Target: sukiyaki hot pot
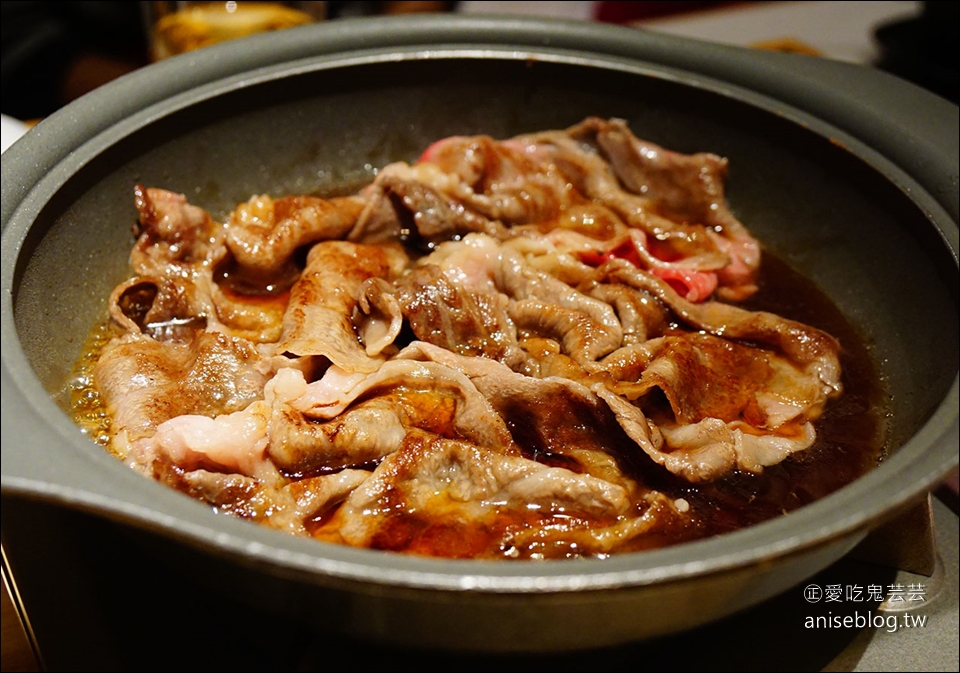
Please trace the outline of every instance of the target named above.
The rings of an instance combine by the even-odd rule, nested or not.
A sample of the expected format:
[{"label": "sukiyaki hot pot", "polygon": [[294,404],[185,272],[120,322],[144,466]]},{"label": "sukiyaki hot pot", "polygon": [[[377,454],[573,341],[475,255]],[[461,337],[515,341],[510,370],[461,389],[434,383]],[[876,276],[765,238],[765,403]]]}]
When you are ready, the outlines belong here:
[{"label": "sukiyaki hot pot", "polygon": [[[418,645],[516,650],[587,647],[677,631],[745,607],[797,583],[851,549],[873,526],[915,501],[956,462],[956,199],[941,183],[957,160],[946,153],[942,173],[929,165],[950,144],[952,106],[897,81],[847,66],[689,44],[610,27],[493,20],[354,21],[293,31],[283,39],[259,38],[198,54],[186,82],[175,58],[116,83],[45,121],[4,159],[4,281],[12,300],[4,315],[4,494],[11,497],[40,497],[105,515],[191,556],[191,562],[249,586],[274,601],[294,585],[316,597],[295,606],[309,620],[326,604],[344,612],[343,631]],[[472,212],[452,237],[402,219],[408,203],[433,196],[401,172],[427,173],[450,158],[451,138],[523,139],[565,129],[547,144],[592,148],[616,164],[614,136],[635,133],[661,152],[710,153],[728,160],[724,202],[763,249],[758,296],[774,287],[778,306],[838,337],[848,384],[846,439],[875,461],[873,438],[883,438],[883,462],[873,470],[858,464],[846,486],[749,480],[805,471],[803,458],[753,466],[738,458],[719,470],[739,472],[737,488],[762,482],[784,490],[786,515],[769,518],[758,510],[778,506],[767,494],[735,512],[736,526],[713,518],[704,540],[674,539],[616,550],[552,539],[541,527],[528,537],[550,544],[502,545],[505,558],[495,561],[444,531],[445,559],[427,558],[414,549],[380,542],[356,549],[327,535],[295,537],[212,510],[237,508],[219,495],[202,502],[139,475],[84,435],[70,419],[70,379],[114,287],[132,331],[147,331],[134,306],[145,286],[143,276],[128,283],[132,227],[162,223],[165,200],[181,198],[219,223],[295,194],[345,200],[372,188],[395,219],[357,219],[373,233],[393,227],[418,273],[400,285],[365,284],[366,316],[398,303],[406,312],[391,347],[339,362],[332,352],[309,352],[297,327],[282,326],[286,355],[320,357],[329,362],[298,369],[300,384],[330,387],[335,376],[393,376],[367,360],[385,359],[398,372],[428,371],[488,415],[484,431],[458,424],[459,437],[437,439],[435,416],[418,416],[396,453],[418,469],[425,456],[464,461],[493,436],[518,445],[510,461],[531,459],[528,419],[544,396],[577,394],[604,402],[588,433],[637,441],[637,420],[622,422],[643,391],[612,395],[603,375],[550,377],[556,388],[517,397],[474,381],[504,381],[513,392],[540,371],[576,373],[598,360],[603,329],[587,329],[568,341],[550,331],[572,314],[544,316],[545,294],[559,296],[534,235],[507,254],[501,229],[510,217]],[[424,289],[443,287],[444,259],[501,259],[491,282],[511,303],[504,314],[521,327],[518,343],[499,343],[496,377],[475,373],[460,358],[477,355],[431,344],[415,313]],[[584,217],[552,235],[553,252],[576,256],[563,273],[601,273],[637,284],[635,255],[664,270],[681,255],[668,235],[651,244],[616,232],[583,249]],[[709,499],[696,484],[718,480],[668,450],[677,433],[632,457],[631,478],[642,476],[678,516],[703,504],[737,500],[718,486]],[[835,68],[892,107],[881,116],[857,99],[837,106],[834,91],[789,90],[791,68]],[[312,270],[319,284],[344,247],[371,243],[344,230],[334,241],[296,252],[281,263]],[[910,147],[931,134],[923,163],[888,133],[900,100],[918,101],[933,123],[912,131]],[[362,464],[308,464],[301,454],[286,454],[285,478],[376,473],[379,455]],[[581,474],[564,488],[583,489],[595,477],[557,441],[532,460],[551,474]],[[563,308],[572,312],[589,290],[594,321],[603,327],[608,287],[578,280],[578,296],[564,295]],[[672,310],[709,339],[743,327],[717,325],[676,302]],[[150,337],[199,329],[181,314],[153,322]],[[680,395],[661,385],[646,413],[659,422]],[[134,463],[157,473],[157,449],[137,448]],[[369,412],[381,384],[368,381],[356,396]],[[408,411],[432,394],[407,386],[402,394]],[[720,266],[719,293],[746,294]],[[668,340],[644,362],[691,346]],[[744,343],[763,344],[769,328],[740,333]],[[660,201],[656,215],[676,218],[678,206]],[[534,47],[541,31],[555,31],[551,48]],[[589,203],[611,207],[595,183]],[[289,288],[291,298],[308,292],[302,277]],[[461,44],[456,32],[469,25],[473,42]],[[881,86],[905,88],[911,96],[889,96]],[[90,119],[94,129],[70,128],[72,119]],[[518,279],[539,283],[537,292],[518,289]],[[224,466],[205,462],[205,473],[222,474]],[[464,392],[485,389],[487,405]],[[928,325],[920,337],[908,336],[911,325]],[[818,327],[800,340],[821,343]],[[831,477],[850,468],[827,462]],[[563,515],[584,518],[579,502]],[[621,168],[617,179],[629,188],[629,170]],[[236,244],[231,264],[244,265]],[[666,327],[656,337],[677,339]]]}]

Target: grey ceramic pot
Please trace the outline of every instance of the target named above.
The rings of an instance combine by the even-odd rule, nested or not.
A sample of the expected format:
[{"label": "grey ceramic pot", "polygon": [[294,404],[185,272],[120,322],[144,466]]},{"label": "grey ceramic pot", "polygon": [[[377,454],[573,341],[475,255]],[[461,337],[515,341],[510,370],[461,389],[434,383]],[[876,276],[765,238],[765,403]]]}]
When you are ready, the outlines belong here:
[{"label": "grey ceramic pot", "polygon": [[[107,518],[224,586],[241,586],[252,601],[365,638],[434,647],[514,651],[566,650],[619,643],[693,628],[782,593],[842,557],[880,523],[921,499],[958,461],[958,107],[907,83],[868,68],[804,57],[723,47],[605,25],[496,18],[419,17],[336,21],[228,43],[161,62],[103,87],[44,120],[3,155],[2,342],[2,482],[5,508],[37,500]],[[596,560],[516,563],[435,560],[325,545],[215,514],[208,507],[135,474],[81,434],[65,411],[64,386],[83,342],[112,287],[126,274],[135,181],[184,193],[219,216],[255,192],[305,192],[369,178],[370,167],[415,156],[432,140],[453,133],[486,133],[498,137],[573,124],[588,115],[626,118],[637,134],[679,151],[708,150],[729,157],[732,170],[728,196],[735,212],[771,250],[818,283],[866,339],[892,396],[889,455],[878,468],[838,492],[778,519],[723,536],[660,550]]]}]

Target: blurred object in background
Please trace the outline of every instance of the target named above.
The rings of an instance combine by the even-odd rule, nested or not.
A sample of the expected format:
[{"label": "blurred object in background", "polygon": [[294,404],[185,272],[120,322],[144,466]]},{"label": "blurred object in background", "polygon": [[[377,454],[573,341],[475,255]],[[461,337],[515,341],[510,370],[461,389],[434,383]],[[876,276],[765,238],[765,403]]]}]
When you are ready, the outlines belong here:
[{"label": "blurred object in background", "polygon": [[2,135],[2,141],[0,141],[0,151],[4,151],[20,138],[30,127],[20,120],[10,117],[5,114],[0,114],[0,135]]},{"label": "blurred object in background", "polygon": [[0,31],[2,35],[2,97],[2,113],[19,120],[37,121],[101,85],[166,56],[236,37],[342,16],[436,12],[453,12],[458,3],[454,2],[211,2],[38,2],[0,1]]},{"label": "blurred object in background", "polygon": [[454,12],[458,4],[454,1],[374,1],[350,1],[328,2],[328,18],[346,18],[364,16]]},{"label": "blurred object in background", "polygon": [[957,60],[958,27],[960,23],[960,3],[944,1],[922,2],[923,10],[919,16],[888,22],[878,27],[874,34],[882,52],[876,64],[880,68],[917,84],[957,104],[960,81]]},{"label": "blurred object in background", "polygon": [[756,2],[693,1],[680,0],[658,1],[600,1],[578,0],[558,2],[521,2],[494,0],[469,0],[457,3],[457,12],[472,14],[526,15],[578,20],[594,20],[606,23],[625,24],[641,21],[742,5],[761,4]]},{"label": "blurred object in background", "polygon": [[2,112],[17,119],[28,120],[44,117],[83,94],[121,75],[136,69],[148,62],[140,2],[40,2],[0,1],[0,43],[2,50],[0,73]]},{"label": "blurred object in background", "polygon": [[[235,2],[205,3],[169,2],[0,2],[2,41],[2,113],[29,122],[43,117],[97,87],[164,56],[231,37],[323,19],[419,13],[513,14],[617,23],[697,39],[817,55],[864,64],[873,64],[957,103],[958,75],[954,55],[957,37],[958,3],[950,2],[597,2],[579,0],[564,2],[380,1],[273,3]],[[201,21],[171,21],[152,60],[149,37],[156,19],[172,15],[170,9],[188,5],[216,6],[221,18],[203,27]],[[256,5],[271,7],[273,18],[264,23],[249,10]]]},{"label": "blurred object in background", "polygon": [[603,1],[594,3],[593,15],[595,19],[604,22],[624,24],[635,21],[646,20],[664,16],[673,16],[686,13],[754,3],[744,2],[697,1],[673,0],[671,1]]},{"label": "blurred object in background", "polygon": [[231,39],[308,24],[326,18],[326,2],[248,2],[231,0],[226,2],[143,2],[149,32],[150,60],[155,61]]},{"label": "blurred object in background", "polygon": [[147,23],[150,40],[150,58],[154,61],[227,40],[264,32],[293,27],[327,19],[385,14],[452,12],[457,2],[402,1],[390,2],[250,2],[231,1],[225,2],[146,2]]},{"label": "blurred object in background", "polygon": [[806,2],[746,2],[714,9],[653,18],[634,22],[629,25],[674,35],[734,45],[815,54],[827,58],[865,65],[872,65],[880,55],[874,39],[874,30],[883,23],[911,18],[921,14],[921,2],[881,1],[842,2],[824,1]]}]

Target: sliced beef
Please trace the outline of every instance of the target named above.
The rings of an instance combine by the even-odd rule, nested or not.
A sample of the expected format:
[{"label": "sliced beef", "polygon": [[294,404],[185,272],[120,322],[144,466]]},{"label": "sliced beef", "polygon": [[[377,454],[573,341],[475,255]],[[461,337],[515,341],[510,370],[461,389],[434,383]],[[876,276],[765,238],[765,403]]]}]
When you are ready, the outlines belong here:
[{"label": "sliced beef", "polygon": [[365,204],[364,200],[355,196],[326,199],[304,195],[288,196],[277,199],[264,195],[259,195],[238,206],[231,215],[228,224],[225,243],[239,266],[240,272],[250,275],[260,283],[282,280],[292,272],[293,256],[298,249],[318,241],[342,238],[354,225]]},{"label": "sliced beef", "polygon": [[283,320],[283,332],[276,350],[298,356],[324,356],[336,365],[349,371],[374,372],[383,361],[383,357],[368,355],[358,336],[354,320],[363,283],[370,278],[391,278],[396,257],[387,248],[361,245],[343,241],[324,241],[313,246],[308,255],[306,268],[293,288]]},{"label": "sliced beef", "polygon": [[270,485],[279,484],[280,476],[274,465],[265,458],[268,442],[267,431],[270,414],[269,406],[260,401],[243,410],[211,417],[193,414],[180,414],[160,424],[153,435],[134,441],[127,461],[133,466],[147,470],[153,469],[156,462],[168,462],[184,472],[202,469],[242,474]]},{"label": "sliced beef", "polygon": [[619,282],[657,297],[679,319],[695,330],[701,330],[749,345],[758,345],[778,351],[796,366],[818,379],[820,392],[825,397],[836,397],[842,390],[839,359],[840,346],[836,339],[819,329],[766,312],[754,312],[729,304],[717,301],[695,304],[680,297],[666,282],[641,272],[631,265],[621,260],[615,260],[604,264],[598,271],[598,280]]},{"label": "sliced beef", "polygon": [[[111,315],[125,330],[142,329],[162,340],[206,328],[261,343],[275,342],[280,336],[285,297],[280,292],[266,290],[274,280],[257,281],[253,286],[241,284],[235,274],[223,274],[222,269],[232,264],[227,244],[230,229],[214,221],[206,211],[189,203],[184,195],[158,189],[146,189],[138,185],[135,193],[141,233],[131,255],[132,266],[138,276],[117,290],[111,300]],[[293,281],[282,282],[284,290]],[[218,281],[229,279],[222,287]]]},{"label": "sliced beef", "polygon": [[230,474],[200,469],[185,472],[175,469],[164,469],[158,464],[157,478],[197,499],[208,503],[222,513],[254,521],[291,534],[305,537],[310,536],[314,520],[341,503],[358,486],[371,475],[363,470],[343,470],[333,474],[310,477],[291,481],[285,485],[269,486],[259,480],[238,474]]},{"label": "sliced beef", "polygon": [[268,426],[269,441],[268,454],[275,464],[288,473],[302,475],[373,463],[396,450],[406,435],[407,427],[404,423],[403,410],[393,398],[378,396],[361,402],[328,420],[320,420],[306,415],[302,409],[294,406],[307,392],[307,383],[301,373],[294,369],[281,369],[266,387],[266,398],[271,408],[271,416]]},{"label": "sliced beef", "polygon": [[369,278],[361,285],[358,304],[361,312],[358,318],[358,332],[367,354],[372,357],[382,354],[393,346],[403,327],[403,309],[397,296],[394,285],[381,278]]},{"label": "sliced beef", "polygon": [[408,165],[403,163],[393,163],[384,168],[373,182],[363,193],[367,203],[356,224],[348,235],[349,240],[367,243],[377,243],[387,241],[400,241],[413,250],[423,253],[430,250],[443,241],[456,239],[470,232],[481,232],[499,238],[507,237],[507,230],[500,221],[490,218],[477,209],[467,207],[456,198],[465,191],[454,176],[443,173],[431,164]]},{"label": "sliced beef", "polygon": [[111,418],[113,434],[126,443],[152,434],[161,423],[182,414],[198,414],[211,417],[240,410],[261,396],[266,379],[260,368],[261,354],[252,343],[216,332],[199,332],[190,343],[160,342],[143,334],[131,334],[115,340],[105,349],[94,371],[94,383]]},{"label": "sliced beef", "polygon": [[[634,348],[620,354],[620,368],[611,366],[610,371],[626,379],[593,387],[617,416],[622,427],[653,460],[691,482],[715,480],[734,471],[759,472],[766,466],[777,464],[790,454],[808,448],[815,438],[812,421],[819,417],[827,398],[817,378],[796,368],[772,352],[761,353],[722,339],[696,333],[679,337],[665,337]],[[636,383],[634,379],[636,370],[641,372]]]},{"label": "sliced beef", "polygon": [[565,205],[575,198],[565,177],[551,164],[528,155],[519,144],[508,142],[498,142],[488,136],[452,137],[434,144],[421,156],[421,163],[432,164],[438,167],[441,174],[454,177],[443,182],[443,190],[464,205],[491,220],[512,225],[543,222],[556,219]]},{"label": "sliced beef", "polygon": [[[602,400],[590,389],[591,381],[580,382],[567,378],[554,376],[539,378],[515,372],[502,364],[488,359],[465,357],[422,342],[416,342],[401,351],[396,357],[439,363],[466,376],[502,419],[524,456],[544,463],[560,465],[578,472],[589,472],[599,466],[602,471],[596,475],[626,487],[631,482],[622,472],[633,472],[634,448],[617,424],[617,420]],[[627,461],[612,471],[610,461]]]},{"label": "sliced beef", "polygon": [[[398,551],[464,558],[530,557],[561,556],[566,552],[580,556],[607,552],[611,545],[604,545],[602,533],[637,517],[631,516],[631,501],[625,489],[597,478],[514,456],[506,456],[477,446],[424,433],[411,433],[398,451],[385,459],[365,482],[355,489],[328,524],[332,535],[351,545]],[[544,540],[560,543],[558,527],[573,534],[564,538],[566,549],[544,548]]]},{"label": "sliced beef", "polygon": [[623,328],[622,346],[628,346],[643,343],[648,340],[663,335],[669,324],[669,314],[664,305],[650,293],[620,284],[591,283],[586,291],[588,295],[605,302],[613,307]]},{"label": "sliced beef", "polygon": [[189,203],[184,195],[157,188],[146,188],[138,184],[135,188],[135,204],[138,211],[140,232],[138,240],[131,254],[131,262],[135,272],[145,275],[165,275],[168,265],[179,265],[212,264],[225,256],[223,225],[215,222],[208,212]]},{"label": "sliced beef", "polygon": [[177,283],[165,277],[137,276],[117,286],[109,298],[109,312],[112,320],[126,334],[146,334],[160,341],[189,341],[197,332],[206,328],[207,324],[206,314],[203,305],[196,301],[192,285],[184,282]]},{"label": "sliced beef", "polygon": [[309,418],[319,420],[332,419],[351,408],[357,400],[389,395],[395,400],[394,407],[407,426],[425,429],[453,438],[466,440],[502,453],[516,453],[517,449],[503,421],[469,379],[457,370],[437,362],[417,362],[405,359],[393,359],[383,364],[376,372],[366,375],[348,373],[335,366],[330,368],[321,379],[308,385],[302,395],[290,401],[290,405]]},{"label": "sliced beef", "polygon": [[635,136],[623,120],[588,118],[573,127],[497,140],[487,136],[455,136],[435,143],[415,162],[384,166],[369,185],[350,197],[254,196],[221,224],[180,194],[137,186],[138,240],[130,256],[134,276],[113,290],[109,314],[122,333],[105,347],[93,377],[111,424],[112,449],[135,469],[234,515],[316,539],[399,552],[475,558],[558,558],[599,555],[689,538],[708,497],[696,484],[757,474],[815,443],[815,423],[842,389],[838,341],[820,330],[783,317],[730,304],[754,293],[761,249],[725,202],[726,160],[710,153],[680,154]]},{"label": "sliced beef", "polygon": [[396,296],[403,314],[416,338],[461,354],[485,357],[512,364],[518,363],[523,357],[517,342],[516,328],[508,313],[508,298],[495,290],[473,288],[445,274],[442,268],[434,264],[424,263],[417,266],[398,280]]}]

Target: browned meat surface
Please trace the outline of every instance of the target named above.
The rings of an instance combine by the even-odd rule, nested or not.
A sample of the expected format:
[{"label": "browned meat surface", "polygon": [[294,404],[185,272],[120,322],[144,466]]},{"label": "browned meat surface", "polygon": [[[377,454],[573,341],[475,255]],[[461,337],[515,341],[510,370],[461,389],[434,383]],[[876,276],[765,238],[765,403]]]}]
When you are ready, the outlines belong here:
[{"label": "browned meat surface", "polygon": [[388,164],[357,194],[326,199],[315,195],[253,196],[221,223],[179,194],[137,185],[138,239],[131,253],[133,276],[114,290],[108,304],[116,335],[101,352],[91,380],[110,424],[110,448],[133,468],[228,513],[295,534],[350,545],[434,556],[525,559],[597,556],[674,544],[722,529],[724,493],[742,492],[739,519],[752,522],[784,511],[788,504],[767,504],[763,513],[745,514],[756,495],[806,486],[764,487],[771,469],[781,483],[831,450],[817,441],[820,420],[843,390],[839,341],[822,330],[772,312],[733,305],[757,293],[761,249],[725,202],[726,159],[709,153],[681,154],[635,136],[623,120],[590,118],[572,127],[498,140],[485,136],[445,138],[426,149],[418,162]]},{"label": "browned meat surface", "polygon": [[201,469],[183,471],[166,462],[159,461],[154,465],[156,478],[226,513],[255,521],[294,535],[309,536],[315,520],[343,502],[352,491],[369,477],[369,471],[346,469],[337,473],[301,479],[279,486],[266,485],[262,480],[237,474],[229,474]]},{"label": "browned meat surface", "polygon": [[226,235],[226,245],[234,257],[241,271],[263,282],[270,279],[281,279],[296,270],[290,268],[293,254],[298,248],[319,241],[342,238],[354,225],[364,205],[364,201],[354,196],[327,200],[311,196],[289,196],[276,200],[262,194],[237,207],[231,216]]},{"label": "browned meat surface", "polygon": [[206,211],[187,202],[185,196],[164,190],[136,185],[135,190],[135,202],[139,214],[140,236],[131,256],[132,265],[137,273],[146,275],[152,272],[162,272],[167,265],[204,263],[219,258],[222,253],[224,227],[214,221]]},{"label": "browned meat surface", "polygon": [[131,264],[138,277],[117,288],[111,298],[111,315],[123,329],[157,334],[164,332],[182,336],[198,329],[208,328],[260,343],[275,342],[279,336],[286,297],[284,292],[291,282],[260,279],[254,293],[236,293],[235,286],[240,281],[237,273],[224,273],[219,270],[234,265],[227,243],[227,228],[213,220],[207,212],[188,203],[183,195],[159,189],[146,189],[138,185],[135,190],[141,232],[131,255]]},{"label": "browned meat surface", "polygon": [[403,314],[415,336],[419,339],[464,355],[474,355],[509,362],[518,362],[522,357],[517,341],[516,328],[508,315],[508,299],[499,292],[466,286],[447,276],[438,265],[424,264],[413,269],[399,281],[397,295]]},{"label": "browned meat surface", "polygon": [[160,423],[183,414],[199,414],[210,416],[241,410],[260,397],[267,378],[259,368],[261,355],[251,343],[216,332],[203,331],[188,343],[162,342],[144,335],[131,335],[116,339],[106,348],[95,369],[94,376],[106,410],[112,418],[113,430],[119,452],[125,454],[124,445],[140,438],[152,435]]},{"label": "browned meat surface", "polygon": [[454,368],[435,362],[419,362],[403,359],[387,361],[377,372],[368,375],[348,374],[336,367],[330,367],[322,379],[308,385],[301,395],[290,403],[307,417],[319,420],[337,418],[357,401],[387,394],[394,400],[391,406],[407,427],[415,427],[453,438],[467,440],[498,452],[515,453],[516,448],[504,421],[468,378]]},{"label": "browned meat surface", "polygon": [[422,160],[437,167],[445,177],[442,183],[441,190],[477,212],[492,220],[512,225],[550,221],[559,217],[564,207],[578,197],[572,191],[563,175],[552,165],[527,156],[523,148],[511,142],[498,142],[487,136],[455,137],[437,142],[424,153]]},{"label": "browned meat surface", "polygon": [[647,530],[655,517],[635,513],[627,490],[603,480],[518,457],[506,456],[466,443],[414,432],[399,450],[383,461],[369,478],[355,490],[317,536],[364,547],[465,558],[538,558],[556,554],[558,549],[591,555],[608,552],[615,544]]},{"label": "browned meat surface", "polygon": [[382,357],[368,355],[357,335],[353,319],[359,303],[360,291],[365,281],[371,278],[388,278],[393,275],[392,265],[397,257],[381,247],[366,246],[340,241],[323,241],[311,248],[305,269],[292,289],[290,298],[283,320],[283,331],[277,350],[299,356],[322,355],[338,366],[354,371],[368,372],[375,371],[382,361]]}]

